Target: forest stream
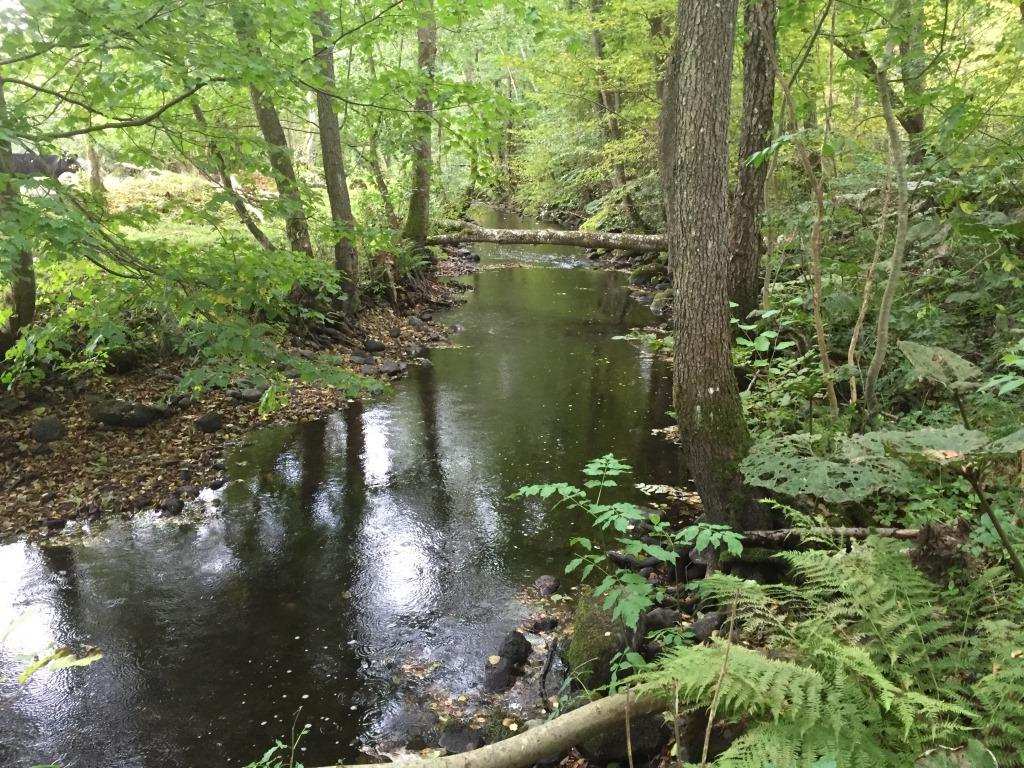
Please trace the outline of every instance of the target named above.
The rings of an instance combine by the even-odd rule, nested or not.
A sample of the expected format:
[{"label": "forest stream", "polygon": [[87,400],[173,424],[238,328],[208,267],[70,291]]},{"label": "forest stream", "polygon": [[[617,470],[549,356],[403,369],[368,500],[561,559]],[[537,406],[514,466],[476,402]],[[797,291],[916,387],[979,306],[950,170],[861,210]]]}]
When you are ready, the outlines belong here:
[{"label": "forest stream", "polygon": [[[630,299],[623,275],[591,269],[577,249],[479,247],[483,269],[465,279],[473,288],[467,303],[444,318],[463,327],[451,347],[437,349],[387,398],[350,407],[325,419],[255,432],[227,457],[228,485],[202,495],[207,508],[181,521],[148,516],[99,528],[80,540],[42,546],[21,540],[0,549],[0,765],[18,767],[58,761],[64,768],[239,766],[257,758],[276,738],[288,739],[295,715],[312,726],[300,749],[306,766],[358,758],[362,747],[400,738],[423,705],[414,670],[428,669],[454,695],[480,688],[487,656],[528,610],[519,597],[539,574],[560,574],[569,554],[568,538],[587,524],[571,510],[548,511],[508,496],[520,485],[547,480],[575,480],[585,461],[611,451],[635,466],[637,480],[667,483],[677,479],[676,457],[651,430],[667,423],[671,370],[634,345],[611,337],[650,320],[650,312]],[[23,685],[16,680],[28,657],[55,645],[98,647],[104,657],[89,667],[40,672]],[[487,226],[522,226],[524,222],[491,212]]]}]

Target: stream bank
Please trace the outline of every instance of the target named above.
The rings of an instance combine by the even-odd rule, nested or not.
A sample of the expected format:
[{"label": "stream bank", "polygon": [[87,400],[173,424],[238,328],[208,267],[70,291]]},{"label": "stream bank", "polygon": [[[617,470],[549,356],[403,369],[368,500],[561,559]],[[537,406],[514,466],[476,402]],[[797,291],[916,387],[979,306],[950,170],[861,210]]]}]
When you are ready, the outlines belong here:
[{"label": "stream bank", "polygon": [[[638,481],[678,483],[676,457],[652,431],[666,424],[671,394],[670,368],[647,352],[612,337],[651,321],[649,311],[631,300],[622,275],[595,270],[576,252],[526,248],[480,249],[483,269],[462,279],[473,289],[443,323],[465,327],[448,346],[428,350],[431,365],[412,366],[388,399],[353,403],[322,418],[249,432],[224,456],[223,487],[204,490],[191,514],[166,518],[150,513],[105,525],[83,539],[54,539],[46,547],[24,540],[0,547],[0,625],[16,624],[0,649],[0,728],[14,737],[0,748],[0,763],[124,766],[237,765],[258,757],[275,738],[287,738],[297,709],[311,728],[299,757],[307,766],[351,760],[395,742],[411,720],[430,721],[423,708],[431,686],[464,707],[451,721],[473,720],[470,705],[483,695],[488,660],[517,625],[527,630],[543,610],[523,597],[538,576],[560,572],[569,556],[568,538],[588,529],[589,521],[573,510],[549,510],[508,498],[519,486],[547,478],[574,478],[588,459],[613,451],[635,466]],[[105,656],[90,667],[41,673],[22,686],[14,681],[28,657],[54,645],[99,647]],[[527,681],[528,707],[500,728],[525,728],[541,706],[537,687]],[[526,665],[535,669],[544,654],[539,644]]]}]

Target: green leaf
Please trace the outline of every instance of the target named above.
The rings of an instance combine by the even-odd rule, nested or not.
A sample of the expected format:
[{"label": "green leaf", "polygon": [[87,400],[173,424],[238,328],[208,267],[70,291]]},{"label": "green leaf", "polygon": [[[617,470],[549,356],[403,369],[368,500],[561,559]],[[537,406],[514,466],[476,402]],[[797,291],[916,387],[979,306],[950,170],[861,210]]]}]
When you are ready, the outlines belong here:
[{"label": "green leaf", "polygon": [[923,345],[907,341],[900,341],[897,345],[910,362],[914,373],[918,378],[935,382],[950,387],[968,385],[976,385],[983,372],[976,366],[950,350],[940,347]]},{"label": "green leaf", "polygon": [[31,677],[42,669],[57,670],[66,668],[90,665],[102,658],[102,653],[96,648],[87,648],[82,656],[77,656],[69,647],[60,647],[37,659],[28,666],[18,677],[19,683],[25,684]]}]

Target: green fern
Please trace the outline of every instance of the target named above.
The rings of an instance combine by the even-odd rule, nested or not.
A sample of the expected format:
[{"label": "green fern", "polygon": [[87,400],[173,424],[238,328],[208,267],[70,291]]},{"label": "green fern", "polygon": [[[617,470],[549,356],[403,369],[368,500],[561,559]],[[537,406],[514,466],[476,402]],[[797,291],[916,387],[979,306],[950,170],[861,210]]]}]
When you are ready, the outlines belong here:
[{"label": "green fern", "polygon": [[[1024,766],[1018,753],[1024,738],[1024,635],[1017,627],[1024,609],[1021,592],[1002,567],[976,574],[962,589],[942,589],[912,565],[901,542],[873,538],[846,551],[781,552],[795,579],[791,585],[764,585],[716,573],[697,586],[704,603],[735,611],[744,639],[754,642],[760,650],[732,644],[715,716],[748,725],[747,730],[714,763],[731,768],[780,768],[833,764],[841,768],[861,766],[906,768],[933,746],[960,747],[976,734],[1003,766]],[[711,646],[673,648],[638,679],[640,686],[679,691],[680,703],[689,708],[710,706],[722,671],[728,642],[717,638]]]}]

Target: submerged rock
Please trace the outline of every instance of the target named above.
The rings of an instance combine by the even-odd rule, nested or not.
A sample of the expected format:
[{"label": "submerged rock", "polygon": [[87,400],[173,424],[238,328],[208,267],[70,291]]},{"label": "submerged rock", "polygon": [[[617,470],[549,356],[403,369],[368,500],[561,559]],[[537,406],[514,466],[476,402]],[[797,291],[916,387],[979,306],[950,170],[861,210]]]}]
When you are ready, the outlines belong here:
[{"label": "submerged rock", "polygon": [[[582,755],[593,764],[602,765],[613,763],[625,764],[629,757],[624,722],[618,728],[610,728],[580,743],[578,747]],[[630,740],[632,747],[634,760],[643,760],[654,756],[670,736],[664,718],[661,714],[654,714],[630,718]]]},{"label": "submerged rock", "polygon": [[603,608],[601,600],[594,600],[586,595],[581,595],[573,619],[574,632],[564,658],[584,687],[592,690],[608,683],[611,678],[611,662],[617,654],[628,647],[629,635],[626,627],[621,621],[612,618],[612,612]]},{"label": "submerged rock", "polygon": [[535,580],[534,587],[541,596],[547,597],[557,592],[560,586],[560,582],[557,577],[550,575],[542,575]]},{"label": "submerged rock", "polygon": [[449,754],[462,754],[484,746],[484,736],[478,731],[473,730],[462,724],[452,724],[443,731],[439,740],[439,746],[446,750]]},{"label": "submerged rock", "polygon": [[525,662],[532,651],[532,646],[526,638],[521,632],[513,630],[505,638],[501,646],[500,655],[504,658],[508,659],[513,665],[519,665]]},{"label": "submerged rock", "polygon": [[484,687],[488,692],[495,693],[505,692],[511,688],[522,666],[532,653],[533,647],[529,641],[521,632],[514,630],[504,638],[498,654],[489,658],[485,671]]}]

